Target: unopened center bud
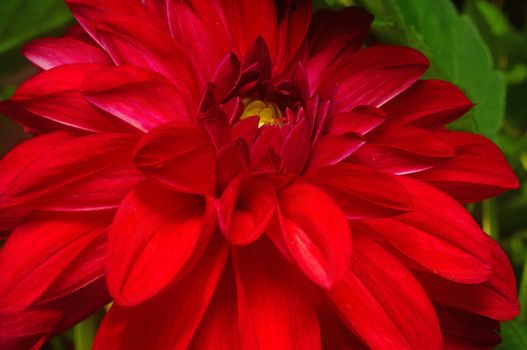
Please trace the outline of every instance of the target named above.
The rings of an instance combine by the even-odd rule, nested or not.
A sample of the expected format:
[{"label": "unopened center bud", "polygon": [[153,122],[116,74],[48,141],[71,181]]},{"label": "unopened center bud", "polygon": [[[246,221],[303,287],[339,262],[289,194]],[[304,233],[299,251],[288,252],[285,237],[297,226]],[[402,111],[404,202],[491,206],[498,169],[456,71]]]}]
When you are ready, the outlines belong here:
[{"label": "unopened center bud", "polygon": [[259,117],[259,127],[266,125],[276,125],[281,126],[284,120],[282,113],[279,108],[275,103],[269,102],[265,102],[261,100],[253,100],[248,99],[244,100],[245,108],[243,113],[240,118],[242,120],[250,117],[257,116]]}]

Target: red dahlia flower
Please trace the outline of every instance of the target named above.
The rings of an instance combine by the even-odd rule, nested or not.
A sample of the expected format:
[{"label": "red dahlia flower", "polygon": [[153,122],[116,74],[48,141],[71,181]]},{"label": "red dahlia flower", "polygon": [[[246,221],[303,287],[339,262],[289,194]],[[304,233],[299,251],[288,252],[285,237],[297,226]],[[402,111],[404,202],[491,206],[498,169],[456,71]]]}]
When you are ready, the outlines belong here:
[{"label": "red dahlia flower", "polygon": [[1,161],[0,200],[1,229],[8,235],[0,254],[0,343],[2,349],[25,349],[42,344],[46,338],[69,327],[114,300],[96,336],[94,349],[422,349],[486,349],[499,342],[497,321],[513,318],[518,312],[514,276],[503,250],[483,232],[462,206],[519,186],[515,177],[497,147],[480,135],[449,131],[443,126],[464,114],[472,105],[458,88],[444,81],[418,80],[428,67],[427,59],[414,49],[392,46],[362,48],[373,17],[356,7],[313,14],[309,1],[235,0],[68,0],[79,25],[59,39],[40,39],[25,47],[25,56],[44,71],[22,84],[11,100],[3,102],[1,109],[36,136],[16,147]]}]

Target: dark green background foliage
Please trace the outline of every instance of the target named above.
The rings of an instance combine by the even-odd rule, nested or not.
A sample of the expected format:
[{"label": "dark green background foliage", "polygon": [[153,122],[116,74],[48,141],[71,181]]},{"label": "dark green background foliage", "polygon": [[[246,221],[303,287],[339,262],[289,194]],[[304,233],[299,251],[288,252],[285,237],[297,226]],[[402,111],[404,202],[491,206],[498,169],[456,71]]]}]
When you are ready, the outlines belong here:
[{"label": "dark green background foliage", "polygon": [[[432,63],[427,76],[451,81],[463,89],[472,101],[477,101],[475,108],[466,116],[453,124],[452,128],[480,133],[490,138],[499,145],[513,166],[522,184],[521,189],[468,208],[481,223],[486,232],[498,239],[507,251],[517,273],[521,303],[527,305],[527,52],[527,0],[315,0],[315,6],[336,8],[355,4],[365,8],[375,15],[371,40],[414,47],[425,53]],[[36,72],[21,56],[20,49],[25,42],[36,37],[60,35],[73,20],[62,0],[1,0],[0,8],[0,98],[8,98],[19,83]],[[98,320],[98,315],[48,343],[49,349],[88,349]],[[524,309],[520,317],[502,325],[503,343],[499,349],[527,349],[527,313]],[[0,116],[0,155],[28,136],[17,126]]]}]

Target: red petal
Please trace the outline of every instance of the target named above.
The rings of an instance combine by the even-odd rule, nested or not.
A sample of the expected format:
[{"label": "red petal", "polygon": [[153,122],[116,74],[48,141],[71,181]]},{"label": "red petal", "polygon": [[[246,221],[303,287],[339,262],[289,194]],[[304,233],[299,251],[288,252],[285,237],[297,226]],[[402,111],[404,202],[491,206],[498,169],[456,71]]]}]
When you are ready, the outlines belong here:
[{"label": "red petal", "polygon": [[[275,6],[275,2],[271,0],[235,0],[233,1],[216,1],[217,11],[221,11],[224,22],[228,28],[232,42],[235,48],[233,51],[242,57],[258,37],[262,38],[271,50],[273,56],[276,49],[277,12]],[[230,20],[234,18],[238,20]]]},{"label": "red petal", "polygon": [[101,171],[85,177],[81,180],[63,186],[59,189],[53,192],[53,195],[47,196],[31,201],[31,205],[40,210],[65,211],[79,211],[109,209],[118,207],[129,192],[144,178],[130,162],[109,167]]},{"label": "red petal", "polygon": [[[516,317],[519,313],[519,304],[516,289],[514,273],[508,258],[499,245],[487,236],[486,238],[493,257],[489,260],[492,264],[493,273],[487,282],[480,284],[474,284],[468,285],[455,283],[431,274],[418,272],[414,272],[432,300],[440,304],[481,315],[498,320],[508,320]],[[465,238],[467,244],[470,241]]]},{"label": "red petal", "polygon": [[[232,112],[236,112],[239,107],[241,110],[240,115],[243,111],[244,106],[242,101],[237,96],[229,100],[230,97],[237,87],[240,77],[241,64],[237,56],[231,53],[223,57],[223,58],[216,67],[210,83],[214,84],[214,100],[219,101],[226,101],[226,105],[222,105],[222,109],[228,108],[232,110]],[[228,113],[230,123],[233,115],[229,114]],[[214,107],[215,102],[212,107]]]},{"label": "red petal", "polygon": [[354,245],[352,269],[342,282],[338,284],[332,289],[327,292],[333,303],[348,326],[352,330],[370,347],[376,349],[442,349],[441,332],[434,309],[427,296],[413,276],[402,264],[380,245],[366,235],[358,234]]},{"label": "red petal", "polygon": [[21,206],[15,206],[0,210],[0,239],[3,239],[9,235],[9,232],[19,225],[22,220],[32,211],[32,208]]},{"label": "red petal", "polygon": [[213,149],[205,132],[190,124],[178,123],[164,125],[154,129],[144,136],[136,148],[134,159],[136,166],[146,175],[162,184],[179,191],[200,194],[214,194],[216,181],[215,174],[215,159]]},{"label": "red petal", "polygon": [[293,259],[311,280],[321,286],[329,288],[345,274],[348,268],[351,251],[351,235],[344,215],[335,202],[322,191],[311,185],[297,183],[288,187],[279,194],[279,204],[283,217],[281,221],[282,234],[288,249]]},{"label": "red petal", "polygon": [[365,143],[364,139],[356,135],[337,136],[331,135],[324,136],[321,136],[315,144],[311,152],[311,156],[306,171],[319,168],[325,166],[337,164],[347,158],[357,150]]},{"label": "red petal", "polygon": [[61,131],[67,131],[71,132],[78,131],[75,127],[71,127],[42,117],[28,111],[19,104],[14,102],[11,100],[0,101],[0,113],[14,121],[21,126],[29,134],[38,135]]},{"label": "red petal", "polygon": [[32,41],[24,47],[23,52],[25,57],[39,68],[46,70],[59,66],[67,64],[82,63],[95,63],[105,65],[112,65],[111,59],[104,51],[97,47],[89,44],[83,41],[71,38],[43,38]]},{"label": "red petal", "polygon": [[280,154],[283,164],[283,170],[288,172],[299,173],[304,167],[309,156],[310,138],[308,127],[306,119],[303,119],[293,127],[283,144]]},{"label": "red petal", "polygon": [[216,170],[217,184],[218,191],[221,193],[230,183],[234,178],[244,171],[245,167],[248,162],[248,151],[247,145],[243,142],[236,142],[228,145],[219,150],[216,156],[216,162],[217,166]]},{"label": "red petal", "polygon": [[499,322],[485,317],[437,305],[435,307],[442,328],[444,341],[445,350],[475,350],[494,349],[501,341],[499,334]]},{"label": "red petal", "polygon": [[338,93],[336,97],[337,111],[348,111],[360,105],[368,105],[379,107],[405,90],[415,82],[424,72],[428,66],[428,61],[420,52],[406,47],[390,46],[375,46],[343,56],[339,64],[331,65],[322,73],[322,77],[318,86],[318,90],[332,90],[335,84],[339,83]]},{"label": "red petal", "polygon": [[125,122],[142,131],[148,131],[157,126],[170,122],[190,122],[193,117],[188,104],[184,97],[162,76],[149,70],[137,67],[122,66],[104,69],[93,74],[83,81],[82,88],[82,93],[90,103],[121,119]]},{"label": "red petal", "polygon": [[401,126],[403,127],[391,128],[393,127],[387,128],[375,134],[372,138],[368,139],[369,142],[405,152],[419,156],[446,158],[454,156],[454,150],[450,145],[439,137],[423,129],[411,126]]},{"label": "red petal", "polygon": [[232,127],[231,132],[231,140],[234,141],[241,139],[245,141],[248,145],[252,145],[258,132],[259,118],[260,117],[254,116],[236,122]]},{"label": "red petal", "polygon": [[290,65],[297,55],[303,44],[310,24],[312,13],[312,5],[311,1],[297,0],[289,0],[285,1],[275,2],[278,14],[283,14],[282,18],[278,18],[279,23],[277,37],[276,54],[273,58],[273,75],[278,76]]},{"label": "red petal", "polygon": [[116,302],[122,305],[135,305],[155,295],[167,287],[181,272],[201,242],[206,242],[212,233],[214,216],[212,209],[201,197],[178,193],[163,189],[147,183],[139,185],[124,201],[118,211],[111,228],[108,246],[108,269],[107,273],[109,289]]},{"label": "red petal", "polygon": [[[110,223],[111,218],[105,213],[85,213],[81,215],[55,214],[46,213],[39,216],[34,216],[18,227],[9,237],[1,251],[0,258],[0,306],[1,312],[14,312],[22,310],[36,300],[58,279],[64,269],[71,265],[75,265],[75,258],[103,233]],[[79,270],[75,272],[82,276],[83,271]],[[19,254],[22,249],[25,254]]]},{"label": "red petal", "polygon": [[313,23],[309,40],[310,47],[309,54],[309,59],[307,65],[307,70],[312,80],[316,81],[323,70],[338,60],[345,50],[356,51],[362,46],[368,35],[370,26],[373,20],[373,16],[362,9],[357,7],[348,7],[338,11],[317,11],[314,15]]},{"label": "red petal", "polygon": [[328,122],[327,133],[331,135],[343,135],[349,133],[353,133],[361,135],[364,135],[373,130],[383,123],[386,120],[387,116],[383,111],[377,108],[366,106],[354,108],[353,111],[345,113],[336,113]]},{"label": "red petal", "polygon": [[54,334],[58,334],[71,327],[92,314],[99,310],[111,300],[105,287],[105,282],[103,278],[99,279],[80,289],[60,299],[47,303],[35,305],[16,314],[0,315],[0,348],[17,350],[20,349],[39,349],[50,335]]},{"label": "red petal", "polygon": [[275,213],[276,201],[276,196],[273,186],[264,180],[258,179],[246,179],[243,174],[231,182],[223,194],[218,203],[218,216],[219,224],[223,234],[227,237],[232,244],[244,245],[254,242],[267,229],[272,218]]},{"label": "red petal", "polygon": [[215,149],[220,149],[229,143],[230,139],[230,127],[229,122],[226,115],[221,110],[217,109],[212,109],[205,112],[199,114],[197,117],[198,124],[202,129],[206,131],[211,141],[215,147]]},{"label": "red petal", "polygon": [[321,349],[318,320],[312,300],[301,280],[291,267],[267,241],[261,240],[257,243],[237,250],[233,256],[237,282],[239,323],[242,349],[277,350],[296,349],[317,350]]},{"label": "red petal", "polygon": [[83,99],[79,92],[82,81],[89,75],[106,67],[100,64],[79,63],[60,66],[38,74],[21,84],[12,98],[14,102],[30,112],[43,118],[68,126],[87,131],[117,131],[121,128],[107,117],[97,111]]},{"label": "red petal", "polygon": [[113,4],[106,1],[80,0],[69,0],[68,2],[77,20],[108,53],[117,65],[130,65],[149,69],[165,76],[188,98],[191,105],[196,107],[199,102],[199,92],[202,87],[195,77],[199,74],[195,70],[187,49],[180,43],[175,41],[168,32],[168,28],[160,21],[158,16],[146,10],[140,2]]},{"label": "red petal", "polygon": [[398,182],[396,177],[391,175],[378,172],[362,166],[350,164],[338,164],[336,165],[317,169],[307,174],[307,178],[323,189],[333,198],[349,219],[362,219],[397,215],[412,210],[412,202],[409,195],[404,187]]},{"label": "red petal", "polygon": [[227,266],[213,298],[195,334],[189,349],[198,350],[241,350],[237,310],[237,297],[234,276],[231,268]]},{"label": "red petal", "polygon": [[209,82],[222,58],[230,52],[228,35],[224,24],[218,13],[218,11],[212,8],[213,4],[192,0],[187,2],[175,1],[167,1],[167,8],[166,13],[171,33],[175,40],[183,45],[188,50],[199,73],[201,78],[204,83]]},{"label": "red petal", "polygon": [[[52,302],[60,299],[72,294],[90,284],[102,279],[104,284],[104,290],[107,290],[105,281],[106,265],[107,231],[99,235],[82,250],[60,274],[44,293],[39,298],[38,303]],[[106,291],[105,293],[109,299],[109,295]]]},{"label": "red petal", "polygon": [[490,256],[485,234],[467,211],[458,203],[437,189],[421,182],[402,177],[398,180],[405,186],[412,199],[413,211],[409,213],[389,219],[368,221],[367,225],[407,256],[415,261],[427,270],[449,279],[463,283],[477,283],[485,281],[491,272],[489,264]]},{"label": "red petal", "polygon": [[0,315],[0,322],[3,326],[0,329],[0,347],[3,349],[13,350],[40,349],[46,341],[51,335],[51,331],[60,320],[60,313],[55,310],[26,310],[16,314]]},{"label": "red petal", "polygon": [[[283,142],[280,128],[268,127],[259,129],[259,134],[255,141],[250,150],[250,155],[251,165],[259,164],[261,162],[265,161],[271,152],[278,154],[283,146]],[[299,146],[295,145],[291,145],[293,149],[298,150]],[[302,131],[300,127],[304,128],[300,124],[298,131]],[[293,152],[288,153],[293,156],[294,152]],[[301,159],[300,161],[295,163],[301,163]]]},{"label": "red petal", "polygon": [[507,190],[518,188],[518,180],[500,150],[491,141],[480,135],[458,132],[444,132],[436,134],[452,145],[455,150],[456,156],[434,168],[414,176],[419,179],[427,182],[441,189],[460,201],[464,203],[480,201],[499,194]]},{"label": "red petal", "polygon": [[13,177],[6,192],[0,198],[1,205],[5,206],[17,204],[51,195],[63,187],[101,173],[111,167],[128,162],[130,158],[130,154],[136,139],[135,136],[105,133],[79,137],[68,140],[55,147],[51,147],[44,152],[35,156],[31,161],[17,172]]},{"label": "red petal", "polygon": [[140,305],[126,308],[115,304],[107,314],[98,330],[93,348],[94,350],[109,349],[128,349],[132,350],[157,349],[186,350],[211,300],[225,265],[228,251],[228,247],[220,237],[216,236],[195,267],[182,279],[172,287],[156,297]]},{"label": "red petal", "polygon": [[338,317],[337,313],[327,305],[318,305],[319,320],[321,329],[321,334],[324,350],[369,350],[343,323]]},{"label": "red petal", "polygon": [[391,125],[398,125],[411,124],[428,128],[444,125],[458,118],[472,108],[473,105],[459,88],[449,82],[438,80],[421,80],[382,107],[382,108],[390,117],[388,123]]},{"label": "red petal", "polygon": [[24,142],[16,146],[5,155],[0,162],[0,172],[2,175],[0,178],[0,194],[5,193],[9,188],[11,181],[29,164],[36,159],[55,147],[56,147],[75,138],[73,134],[62,132],[56,132],[35,137]]},{"label": "red petal", "polygon": [[387,128],[367,138],[367,143],[360,149],[352,155],[351,160],[374,168],[381,171],[397,174],[405,174],[417,172],[432,168],[440,164],[455,155],[454,149],[447,143],[439,137],[423,129],[411,126],[405,126],[394,128]]},{"label": "red petal", "polygon": [[0,160],[0,174],[3,174],[0,178],[0,207],[4,207],[0,211],[0,231],[8,231],[16,227],[17,223],[31,211],[31,207],[16,206],[9,207],[8,200],[4,195],[10,189],[10,184],[17,175],[29,164],[36,159],[55,147],[74,138],[74,135],[66,132],[55,132],[35,137],[16,146]]}]

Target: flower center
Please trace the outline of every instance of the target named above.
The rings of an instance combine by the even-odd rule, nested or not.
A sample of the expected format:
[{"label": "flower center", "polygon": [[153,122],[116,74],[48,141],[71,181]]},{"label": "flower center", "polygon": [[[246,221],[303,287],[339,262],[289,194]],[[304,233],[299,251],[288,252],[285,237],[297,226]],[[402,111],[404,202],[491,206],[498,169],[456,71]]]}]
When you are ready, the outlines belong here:
[{"label": "flower center", "polygon": [[275,103],[269,102],[265,102],[261,100],[257,100],[245,99],[243,102],[245,106],[244,112],[241,114],[240,120],[255,116],[259,116],[259,127],[266,125],[277,125],[279,126],[283,124],[284,119],[282,113],[279,108]]}]

